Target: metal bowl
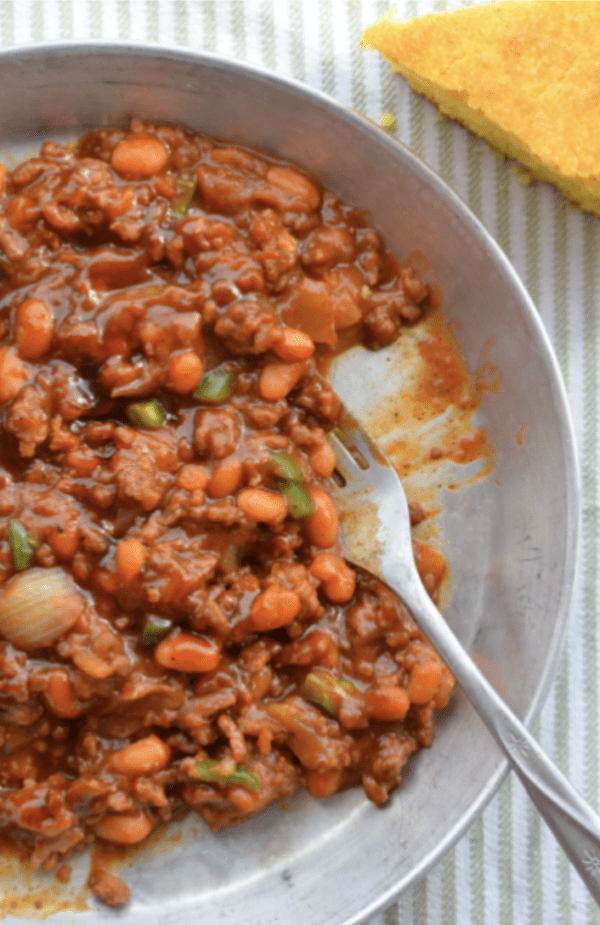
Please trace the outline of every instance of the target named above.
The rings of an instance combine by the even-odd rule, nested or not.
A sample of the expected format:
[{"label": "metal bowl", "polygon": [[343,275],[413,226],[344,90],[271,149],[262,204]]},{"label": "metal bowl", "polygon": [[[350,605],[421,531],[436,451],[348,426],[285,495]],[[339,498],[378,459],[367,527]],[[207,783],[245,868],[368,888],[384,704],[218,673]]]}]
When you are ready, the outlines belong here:
[{"label": "metal bowl", "polygon": [[[566,625],[573,592],[577,542],[578,483],[573,434],[557,364],[535,310],[517,276],[490,236],[442,181],[408,151],[362,117],[302,85],[224,58],[147,45],[72,43],[5,50],[0,53],[0,154],[18,156],[48,138],[59,138],[101,125],[126,124],[130,117],[181,124],[219,138],[272,152],[304,166],[345,201],[370,211],[371,220],[401,257],[417,250],[428,257],[444,299],[444,312],[457,325],[467,365],[474,370],[483,355],[501,371],[502,387],[485,395],[478,414],[496,449],[494,476],[456,493],[444,492],[442,523],[454,581],[447,617],[518,715],[530,722],[548,690]],[[118,915],[125,922],[149,925],[201,921],[237,925],[351,925],[376,912],[439,860],[481,812],[507,772],[505,762],[472,709],[459,691],[431,749],[422,753],[387,806],[378,810],[356,789],[319,802],[300,793],[284,807],[274,806],[236,829],[213,835],[194,817],[174,827],[121,863],[120,872],[132,888],[132,900]],[[4,896],[24,891],[48,896],[48,875],[19,873],[21,887],[15,884],[16,864],[6,862],[1,872]],[[335,371],[336,384],[350,405],[377,406],[378,395],[347,384],[354,381],[344,367]],[[88,861],[75,858],[72,883],[54,898],[61,903],[80,896]],[[116,914],[88,898],[77,919],[88,924],[112,920]],[[369,381],[385,383],[384,370]],[[62,910],[49,919],[63,921]]]}]

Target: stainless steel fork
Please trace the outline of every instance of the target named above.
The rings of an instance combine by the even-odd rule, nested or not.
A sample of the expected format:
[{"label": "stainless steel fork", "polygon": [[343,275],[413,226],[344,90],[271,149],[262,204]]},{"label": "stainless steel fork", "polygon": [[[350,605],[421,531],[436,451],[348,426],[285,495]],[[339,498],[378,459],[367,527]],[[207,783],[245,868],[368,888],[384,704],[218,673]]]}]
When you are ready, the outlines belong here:
[{"label": "stainless steel fork", "polygon": [[600,905],[600,819],[545,754],[538,743],[509,708],[473,662],[427,594],[418,574],[413,556],[409,510],[402,483],[392,465],[372,441],[348,415],[340,427],[330,438],[337,457],[337,470],[330,487],[338,505],[344,554],[349,561],[378,577],[403,601],[426,636],[445,662],[498,743],[536,806],[596,901]]}]

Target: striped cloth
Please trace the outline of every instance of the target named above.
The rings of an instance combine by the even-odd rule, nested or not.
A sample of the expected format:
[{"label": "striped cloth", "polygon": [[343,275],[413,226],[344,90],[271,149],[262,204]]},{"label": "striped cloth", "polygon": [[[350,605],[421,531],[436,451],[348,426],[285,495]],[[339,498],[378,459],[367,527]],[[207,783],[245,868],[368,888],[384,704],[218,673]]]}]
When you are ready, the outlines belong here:
[{"label": "striped cloth", "polygon": [[[389,5],[383,0],[0,0],[0,41],[4,46],[48,40],[101,38],[172,43],[244,59],[307,82],[378,121],[383,111],[396,116],[394,133],[442,175],[473,210],[508,255],[536,303],[553,343],[566,381],[577,434],[583,477],[583,550],[577,601],[556,678],[535,730],[545,750],[593,805],[598,803],[599,782],[598,559],[599,555],[598,432],[600,289],[600,221],[572,210],[554,190],[542,184],[521,185],[510,164],[496,157],[486,145],[452,123],[440,120],[430,105],[414,95],[375,53],[360,50],[360,32]],[[393,907],[371,918],[370,925],[578,925],[600,922],[600,914],[516,780],[510,776],[481,817],[459,843],[423,880],[407,890]],[[406,16],[458,7],[461,0],[397,2],[399,12]]]}]

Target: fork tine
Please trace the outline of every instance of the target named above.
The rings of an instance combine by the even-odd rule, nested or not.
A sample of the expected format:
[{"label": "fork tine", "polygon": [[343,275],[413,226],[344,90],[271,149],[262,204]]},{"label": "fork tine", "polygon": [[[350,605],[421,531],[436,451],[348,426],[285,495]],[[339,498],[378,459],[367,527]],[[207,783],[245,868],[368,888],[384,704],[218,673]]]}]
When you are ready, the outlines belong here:
[{"label": "fork tine", "polygon": [[386,469],[390,468],[391,464],[376,442],[369,433],[346,407],[344,406],[336,429],[364,456],[365,462],[369,465],[381,466]]},{"label": "fork tine", "polygon": [[361,432],[357,427],[353,426],[344,430],[347,436],[366,464],[367,465],[361,466],[359,460],[354,459],[362,469],[366,469],[375,461],[373,455],[372,448]]},{"label": "fork tine", "polygon": [[328,437],[335,454],[337,463],[336,468],[344,477],[350,472],[351,468],[355,468],[357,464],[352,455],[344,443],[335,432],[331,432]]},{"label": "fork tine", "polygon": [[388,469],[393,468],[390,462],[375,441],[357,424],[351,427],[351,438],[359,451],[364,457],[368,464]]}]

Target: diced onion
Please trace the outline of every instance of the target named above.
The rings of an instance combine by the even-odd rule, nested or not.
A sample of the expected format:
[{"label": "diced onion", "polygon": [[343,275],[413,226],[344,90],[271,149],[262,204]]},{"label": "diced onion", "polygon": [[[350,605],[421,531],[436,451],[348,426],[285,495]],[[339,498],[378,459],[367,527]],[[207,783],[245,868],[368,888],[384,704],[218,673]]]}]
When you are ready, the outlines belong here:
[{"label": "diced onion", "polygon": [[60,568],[42,568],[34,567],[20,573],[7,582],[0,590],[0,634],[12,643],[23,649],[41,648],[52,644],[76,623],[86,605],[86,600],[67,573]]}]

